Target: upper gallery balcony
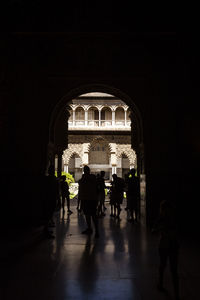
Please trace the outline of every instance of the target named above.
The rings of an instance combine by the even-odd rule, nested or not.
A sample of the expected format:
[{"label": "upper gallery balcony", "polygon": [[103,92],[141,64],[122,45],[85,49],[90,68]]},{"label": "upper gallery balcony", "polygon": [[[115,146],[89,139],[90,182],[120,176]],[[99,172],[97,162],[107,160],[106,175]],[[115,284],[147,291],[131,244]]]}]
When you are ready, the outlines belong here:
[{"label": "upper gallery balcony", "polygon": [[128,120],[129,121],[121,120],[114,120],[116,121],[110,120],[91,120],[85,121],[87,120],[78,120],[70,121],[69,119],[68,125],[68,129],[71,130],[124,130],[128,131],[132,128],[130,126],[131,122]]},{"label": "upper gallery balcony", "polygon": [[129,108],[123,101],[109,97],[104,96],[103,101],[98,98],[93,101],[87,97],[81,97],[73,101],[69,106],[69,110],[70,116],[68,122],[68,129],[71,130],[101,130],[131,131],[131,125],[130,114],[131,112]]}]

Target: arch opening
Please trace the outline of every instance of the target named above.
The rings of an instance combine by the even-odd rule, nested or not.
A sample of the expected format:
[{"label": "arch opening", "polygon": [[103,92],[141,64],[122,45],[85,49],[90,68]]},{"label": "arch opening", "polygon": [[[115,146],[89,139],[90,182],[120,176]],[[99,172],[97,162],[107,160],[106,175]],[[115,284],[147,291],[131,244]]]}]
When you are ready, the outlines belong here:
[{"label": "arch opening", "polygon": [[[56,153],[62,158],[63,152],[70,150],[71,144],[76,144],[78,158],[74,156],[74,159],[80,159],[79,170],[79,176],[74,174],[76,179],[79,178],[82,171],[82,167],[87,164],[93,166],[96,164],[100,167],[92,170],[95,174],[106,165],[109,170],[106,175],[107,180],[111,179],[113,173],[117,173],[119,177],[124,177],[128,170],[133,167],[137,168],[137,174],[140,176],[142,184],[141,210],[141,215],[145,220],[146,208],[146,201],[145,187],[146,183],[145,172],[143,135],[142,122],[141,116],[137,107],[130,97],[116,88],[100,85],[86,85],[73,90],[66,94],[57,104],[53,112],[50,124],[49,136],[48,159]],[[67,146],[56,143],[56,135],[62,128],[58,121],[65,111],[66,120],[69,120],[67,125],[65,121],[65,143],[67,139]],[[99,135],[101,138],[95,141],[93,137]],[[130,159],[130,155],[126,154],[131,151],[134,158]],[[106,136],[107,140],[107,145],[103,139],[101,139]],[[125,130],[125,126],[130,128]],[[125,140],[129,137],[128,142]],[[116,102],[121,100],[121,103]]]},{"label": "arch opening", "polygon": [[70,157],[68,161],[68,164],[65,164],[64,167],[64,171],[66,171],[66,172],[71,174],[74,178],[76,182],[80,179],[82,175],[81,169],[82,161],[81,163],[81,158],[78,153],[73,153]]}]

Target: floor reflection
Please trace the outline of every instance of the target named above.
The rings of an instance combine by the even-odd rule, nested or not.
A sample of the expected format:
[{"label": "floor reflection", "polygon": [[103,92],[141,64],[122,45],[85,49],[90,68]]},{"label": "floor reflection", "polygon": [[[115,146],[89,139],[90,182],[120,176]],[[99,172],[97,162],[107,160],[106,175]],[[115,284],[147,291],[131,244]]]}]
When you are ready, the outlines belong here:
[{"label": "floor reflection", "polygon": [[98,269],[97,254],[96,243],[92,243],[91,240],[91,236],[88,236],[86,239],[85,247],[82,254],[79,265],[78,272],[78,277],[79,283],[81,288],[84,293],[89,294],[94,290],[96,282],[98,278]]},{"label": "floor reflection", "polygon": [[[76,204],[72,205],[73,214],[69,215],[57,212],[55,216],[56,226],[53,230],[56,238],[53,240],[44,240],[30,251],[20,256],[20,260],[17,256],[12,261],[8,261],[4,269],[3,288],[3,300],[7,299],[34,300],[45,300],[94,299],[102,300],[109,299],[119,300],[124,299],[136,300],[147,299],[165,299],[163,295],[158,294],[156,288],[156,281],[158,257],[157,252],[157,237],[151,235],[151,233],[139,224],[134,224],[127,222],[127,214],[122,205],[121,220],[117,220],[110,217],[109,207],[107,204],[106,217],[99,219],[99,226],[100,238],[95,240],[94,233],[90,236],[86,236],[80,233],[86,226],[84,216],[77,213]],[[171,281],[169,274],[166,277],[166,286],[172,296]],[[192,257],[182,262],[187,270]],[[184,281],[189,280],[186,275]],[[193,267],[190,271],[192,274]],[[190,279],[190,284],[193,284]]]}]

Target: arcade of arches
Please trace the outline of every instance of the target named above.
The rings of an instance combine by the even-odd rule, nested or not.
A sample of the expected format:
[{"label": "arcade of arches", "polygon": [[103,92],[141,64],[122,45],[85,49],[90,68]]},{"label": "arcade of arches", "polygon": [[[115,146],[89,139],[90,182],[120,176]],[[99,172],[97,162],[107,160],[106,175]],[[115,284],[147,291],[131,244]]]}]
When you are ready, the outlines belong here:
[{"label": "arcade of arches", "polygon": [[[135,151],[131,147],[131,121],[129,116],[131,112],[128,106],[118,98],[106,93],[89,93],[80,96],[73,100],[69,105],[69,112],[70,116],[68,122],[68,148],[64,150],[62,158],[62,170],[73,174],[75,181],[79,180],[82,174],[82,169],[84,165],[89,165],[91,172],[95,174],[103,170],[105,171],[105,178],[111,180],[114,173],[123,178],[130,168],[137,167],[137,159]],[[58,165],[56,161],[56,169]]]}]

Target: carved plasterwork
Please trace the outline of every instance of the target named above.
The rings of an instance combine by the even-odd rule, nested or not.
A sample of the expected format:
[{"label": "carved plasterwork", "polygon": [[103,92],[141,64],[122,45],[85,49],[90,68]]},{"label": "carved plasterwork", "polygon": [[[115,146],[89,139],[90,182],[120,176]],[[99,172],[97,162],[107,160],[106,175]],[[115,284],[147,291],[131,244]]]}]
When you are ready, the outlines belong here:
[{"label": "carved plasterwork", "polygon": [[64,164],[69,164],[69,161],[73,154],[77,154],[82,160],[83,152],[83,145],[79,144],[68,144],[68,149],[66,149],[63,153],[63,158]]},{"label": "carved plasterwork", "polygon": [[132,149],[130,144],[117,144],[117,149],[116,154],[119,159],[124,153],[128,158],[130,163],[130,165],[134,165],[136,161],[136,154],[134,150]]},{"label": "carved plasterwork", "polygon": [[64,164],[68,164],[70,159],[71,158],[73,154],[77,154],[81,159],[83,164],[86,164],[87,159],[92,146],[97,143],[101,144],[102,142],[107,144],[108,146],[108,150],[111,156],[111,162],[112,164],[116,164],[116,159],[121,157],[123,154],[127,156],[131,165],[135,165],[136,161],[136,155],[135,151],[131,148],[130,140],[130,136],[115,136],[113,141],[113,136],[111,135],[105,136],[107,137],[98,136],[92,137],[94,136],[88,136],[88,141],[85,141],[85,137],[80,135],[77,136],[69,136],[69,144],[68,149],[65,150],[63,154],[63,158]]}]

